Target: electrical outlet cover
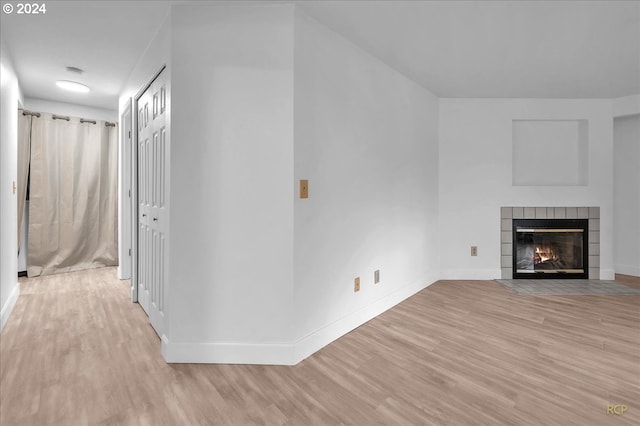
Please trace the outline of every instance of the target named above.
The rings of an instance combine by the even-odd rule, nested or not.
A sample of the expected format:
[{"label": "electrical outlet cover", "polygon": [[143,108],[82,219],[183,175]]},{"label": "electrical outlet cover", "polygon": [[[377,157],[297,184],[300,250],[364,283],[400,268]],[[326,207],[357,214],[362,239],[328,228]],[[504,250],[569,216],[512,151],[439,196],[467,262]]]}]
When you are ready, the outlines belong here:
[{"label": "electrical outlet cover", "polygon": [[305,199],[309,197],[309,195],[308,190],[309,192],[308,184],[308,180],[300,180],[299,185],[300,199]]}]

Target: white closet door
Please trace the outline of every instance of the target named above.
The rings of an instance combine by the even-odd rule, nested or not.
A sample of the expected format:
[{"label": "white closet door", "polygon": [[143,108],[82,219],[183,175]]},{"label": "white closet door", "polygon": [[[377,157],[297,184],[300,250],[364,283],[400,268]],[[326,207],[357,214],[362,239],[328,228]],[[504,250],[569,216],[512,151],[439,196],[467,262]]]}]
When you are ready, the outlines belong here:
[{"label": "white closet door", "polygon": [[138,301],[150,318],[150,323],[160,337],[164,330],[165,288],[166,282],[168,214],[167,196],[168,140],[166,109],[167,104],[166,73],[164,70],[138,100],[138,271]]}]

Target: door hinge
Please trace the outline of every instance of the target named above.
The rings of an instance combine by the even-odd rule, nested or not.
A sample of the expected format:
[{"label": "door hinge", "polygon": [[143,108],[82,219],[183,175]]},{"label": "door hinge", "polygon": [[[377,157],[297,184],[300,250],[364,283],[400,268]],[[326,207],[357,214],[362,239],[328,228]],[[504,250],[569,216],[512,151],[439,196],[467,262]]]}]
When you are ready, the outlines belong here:
[{"label": "door hinge", "polygon": [[128,190],[128,195],[130,199],[131,197],[131,190]]},{"label": "door hinge", "polygon": [[128,255],[131,256],[131,249],[128,249]]},{"label": "door hinge", "polygon": [[131,139],[131,132],[129,129],[128,134],[128,138]]}]

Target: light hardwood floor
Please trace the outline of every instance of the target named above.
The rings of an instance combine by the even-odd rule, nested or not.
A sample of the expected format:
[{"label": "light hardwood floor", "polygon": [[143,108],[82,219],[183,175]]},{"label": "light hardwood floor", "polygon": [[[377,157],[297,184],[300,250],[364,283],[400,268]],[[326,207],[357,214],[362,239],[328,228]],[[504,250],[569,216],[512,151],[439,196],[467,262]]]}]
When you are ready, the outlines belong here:
[{"label": "light hardwood floor", "polygon": [[[21,296],[0,338],[0,424],[5,425],[145,424],[162,425],[213,424],[427,424],[450,425],[472,424],[493,425],[640,425],[640,296],[517,296],[492,281],[440,281],[293,367],[230,365],[167,365],[161,357],[159,341],[139,306],[129,302],[129,283],[116,280],[114,267],[96,270],[21,280]],[[607,414],[607,404],[626,404],[629,410],[623,415]],[[618,281],[640,289],[640,279],[620,276]]]}]

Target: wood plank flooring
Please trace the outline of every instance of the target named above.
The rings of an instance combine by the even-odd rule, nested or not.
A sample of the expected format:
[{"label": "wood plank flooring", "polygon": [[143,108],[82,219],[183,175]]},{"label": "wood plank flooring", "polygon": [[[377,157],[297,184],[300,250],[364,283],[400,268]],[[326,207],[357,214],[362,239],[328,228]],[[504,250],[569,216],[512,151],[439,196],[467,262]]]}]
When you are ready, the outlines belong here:
[{"label": "wood plank flooring", "polygon": [[[357,329],[293,367],[232,365],[167,365],[160,355],[160,343],[139,306],[129,302],[129,284],[115,278],[115,267],[21,280],[21,296],[0,338],[0,425],[37,425],[124,424],[129,425],[254,424],[285,425],[338,424],[515,425],[640,425],[640,295],[559,296],[519,296],[490,281],[440,281]],[[622,415],[607,414],[607,404],[626,404],[629,409]],[[617,281],[640,289],[640,278],[619,276]]]}]

